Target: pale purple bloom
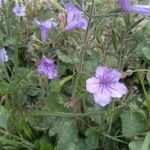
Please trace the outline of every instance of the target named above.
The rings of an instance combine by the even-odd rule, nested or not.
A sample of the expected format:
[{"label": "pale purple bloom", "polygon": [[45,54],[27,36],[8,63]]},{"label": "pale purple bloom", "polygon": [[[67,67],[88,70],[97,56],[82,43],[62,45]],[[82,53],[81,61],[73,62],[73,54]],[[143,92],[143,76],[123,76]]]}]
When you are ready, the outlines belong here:
[{"label": "pale purple bloom", "polygon": [[16,5],[13,10],[13,12],[14,12],[16,16],[22,16],[20,17],[25,16],[25,7],[20,5]]},{"label": "pale purple bloom", "polygon": [[87,21],[82,12],[83,11],[81,11],[77,8],[71,3],[70,2],[65,4],[64,5],[64,6],[67,12],[67,24],[65,28],[64,27],[64,31],[68,31],[81,28],[82,29],[86,30],[87,29],[87,25],[88,25]]},{"label": "pale purple bloom", "polygon": [[8,58],[5,48],[0,48],[0,62],[7,62],[8,60]]},{"label": "pale purple bloom", "polygon": [[118,70],[114,69],[112,69],[102,66],[98,66],[96,70],[95,76],[88,79],[87,79],[86,83],[86,87],[87,91],[93,94],[95,102],[100,105],[102,106],[106,106],[108,104],[112,101],[112,97],[120,98],[125,94],[127,93],[127,89],[125,85],[124,84],[119,82],[120,77],[121,79],[121,74]]},{"label": "pale purple bloom", "polygon": [[0,0],[0,6],[2,6],[3,2],[3,0]]},{"label": "pale purple bloom", "polygon": [[51,19],[51,20],[44,21],[46,22],[41,22],[35,19],[36,24],[38,25],[40,29],[41,39],[44,43],[48,38],[49,29],[53,29],[52,28],[57,26],[59,24]]},{"label": "pale purple bloom", "polygon": [[52,59],[46,58],[44,55],[43,57],[40,61],[38,65],[37,71],[39,71],[37,72],[48,77],[48,79],[56,79],[58,75],[57,70],[57,68],[55,64],[54,65],[54,60]]},{"label": "pale purple bloom", "polygon": [[120,6],[122,10],[126,13],[134,13],[141,14],[147,16],[145,15],[150,15],[150,5],[130,5],[128,0],[118,0]]}]

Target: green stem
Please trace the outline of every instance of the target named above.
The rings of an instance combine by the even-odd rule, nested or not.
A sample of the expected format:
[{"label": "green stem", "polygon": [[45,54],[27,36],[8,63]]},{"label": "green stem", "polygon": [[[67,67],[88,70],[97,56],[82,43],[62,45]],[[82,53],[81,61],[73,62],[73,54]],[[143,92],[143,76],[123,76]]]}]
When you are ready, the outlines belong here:
[{"label": "green stem", "polygon": [[[99,110],[100,111],[96,111],[81,113],[69,113],[69,112],[67,113],[63,112],[49,111],[36,111],[30,112],[26,114],[27,117],[32,116],[48,116],[55,117],[53,116],[58,117],[84,117],[88,116],[86,117],[90,116],[99,115],[105,113],[105,111]],[[117,110],[121,108],[127,107],[125,106],[120,106],[118,107],[117,107],[112,110],[110,110],[110,113],[112,113]]]},{"label": "green stem", "polygon": [[88,25],[87,28],[84,40],[84,44],[81,54],[81,59],[79,65],[79,69],[76,80],[75,79],[74,90],[72,95],[72,99],[75,99],[75,96],[77,91],[77,87],[80,80],[82,69],[85,56],[86,52],[87,42],[88,35],[90,27],[90,25],[92,18],[93,11],[94,5],[94,0],[92,0],[92,5],[89,17]]},{"label": "green stem", "polygon": [[150,96],[148,95],[144,85],[144,81],[141,77],[140,73],[137,71],[139,77],[142,87],[145,99],[147,106],[148,111],[150,112]]}]

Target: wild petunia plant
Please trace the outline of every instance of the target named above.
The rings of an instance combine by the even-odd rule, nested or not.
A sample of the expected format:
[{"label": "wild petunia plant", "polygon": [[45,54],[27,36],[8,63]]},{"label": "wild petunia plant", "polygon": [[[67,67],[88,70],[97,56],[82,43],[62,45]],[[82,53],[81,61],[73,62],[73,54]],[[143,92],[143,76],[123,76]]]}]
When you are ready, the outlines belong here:
[{"label": "wild petunia plant", "polygon": [[[150,123],[149,116],[149,91],[150,81],[149,68],[150,52],[149,35],[150,31],[148,18],[149,12],[149,6],[145,1],[145,5],[131,5],[137,1],[118,0],[120,1],[108,0],[51,0],[2,0],[0,10],[0,103],[0,149],[8,150],[12,149],[17,150],[102,150],[110,149],[115,150],[129,150],[149,150],[149,127]],[[133,13],[142,15],[130,15]],[[123,13],[119,10],[122,9]],[[139,77],[137,75],[138,71]]]}]

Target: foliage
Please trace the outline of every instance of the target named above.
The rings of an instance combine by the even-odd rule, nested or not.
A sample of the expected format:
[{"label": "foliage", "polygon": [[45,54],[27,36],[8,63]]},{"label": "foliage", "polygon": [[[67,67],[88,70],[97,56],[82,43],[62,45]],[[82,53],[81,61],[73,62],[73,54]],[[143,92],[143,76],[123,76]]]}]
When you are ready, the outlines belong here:
[{"label": "foliage", "polygon": [[[150,76],[149,63],[150,59],[149,40],[150,27],[148,18],[133,14],[125,14],[120,10],[116,1],[110,0],[72,0],[76,7],[82,10],[88,21],[88,30],[77,29],[65,33],[59,26],[49,31],[49,36],[47,42],[42,42],[40,38],[40,33],[38,28],[34,21],[36,19],[44,21],[52,18],[60,23],[58,20],[59,13],[66,13],[61,0],[41,0],[30,3],[26,0],[5,0],[0,9],[0,48],[5,48],[10,60],[4,63],[0,61],[0,149],[9,150],[92,150],[114,150],[118,149],[143,150],[150,150],[150,113],[147,108],[148,103],[145,102],[145,92],[149,99]],[[122,82],[126,84],[128,88],[128,93],[120,99],[113,99],[112,103],[105,107],[95,104],[93,97],[86,90],[85,84],[87,79],[93,75],[97,66],[100,65],[116,68],[122,72]],[[44,56],[54,59],[58,70],[58,78],[55,80],[51,80],[37,72],[37,68],[39,61]],[[16,17],[12,10],[18,1],[26,7],[26,17]]]}]

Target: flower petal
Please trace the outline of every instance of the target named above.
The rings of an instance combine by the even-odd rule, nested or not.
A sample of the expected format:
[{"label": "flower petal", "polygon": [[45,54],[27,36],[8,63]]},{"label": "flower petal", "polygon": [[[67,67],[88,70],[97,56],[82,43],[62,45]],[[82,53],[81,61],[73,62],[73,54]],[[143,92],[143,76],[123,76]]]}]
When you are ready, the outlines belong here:
[{"label": "flower petal", "polygon": [[0,48],[0,62],[7,62],[8,60],[9,59],[6,51],[5,48]]},{"label": "flower petal", "polygon": [[107,89],[106,85],[102,84],[99,86],[99,88],[96,94],[94,94],[94,99],[96,103],[102,106],[105,106],[111,102],[112,100],[110,91]]},{"label": "flower petal", "polygon": [[67,13],[67,25],[64,30],[64,31],[68,31],[81,28],[81,29],[85,29],[86,31],[87,27],[87,23],[88,24],[86,19],[85,19],[83,14],[82,11],[81,11],[72,4],[74,3],[67,3],[63,6],[65,6]]},{"label": "flower petal", "polygon": [[86,82],[86,87],[87,91],[91,93],[96,94],[99,89],[100,84],[98,79],[97,79],[94,77],[87,79]]},{"label": "flower petal", "polygon": [[150,15],[150,5],[132,5],[130,8],[130,12],[144,15]]},{"label": "flower petal", "polygon": [[109,92],[108,93],[104,92],[103,93],[99,93],[94,95],[94,99],[96,103],[104,107],[105,106],[109,104],[112,100],[112,99]]},{"label": "flower petal", "polygon": [[43,26],[49,29],[50,29],[58,25],[58,23],[54,21],[51,19],[52,20],[48,20],[42,23]]},{"label": "flower petal", "polygon": [[126,86],[122,83],[114,83],[116,84],[112,84],[109,88],[109,92],[110,91],[112,97],[114,97],[121,98],[124,94],[128,93],[126,92],[128,91]]},{"label": "flower petal", "polygon": [[111,69],[107,67],[103,66],[98,66],[96,70],[95,76],[97,77],[95,78],[99,78],[102,82],[109,83],[118,82],[121,77],[121,73],[116,69]]},{"label": "flower petal", "polygon": [[16,5],[13,10],[13,12],[14,12],[16,16],[25,16],[25,7],[20,5]]},{"label": "flower petal", "polygon": [[102,78],[107,70],[108,70],[108,67],[102,66],[98,66],[96,69],[96,73],[95,74],[96,78]]},{"label": "flower petal", "polygon": [[71,23],[75,16],[76,17],[82,15],[82,12],[73,5],[74,4],[70,2],[68,3],[67,3],[64,5],[66,9],[67,13],[67,23]]},{"label": "flower petal", "polygon": [[118,82],[119,81],[121,77],[121,73],[116,69],[111,69],[108,71],[107,78],[110,78],[112,82]]},{"label": "flower petal", "polygon": [[48,35],[49,29],[44,27],[45,26],[40,26],[40,27],[41,40],[44,42],[48,39]]},{"label": "flower petal", "polygon": [[56,79],[58,75],[56,68],[53,66],[50,68],[49,69],[47,73],[48,78],[51,79]]},{"label": "flower petal", "polygon": [[82,29],[86,30],[88,25],[88,23],[86,19],[84,18],[82,18],[81,21],[82,25],[81,26]]},{"label": "flower petal", "polygon": [[36,19],[34,19],[35,22],[38,26],[42,24],[41,22]]},{"label": "flower petal", "polygon": [[129,12],[129,4],[128,0],[118,0],[119,6],[120,4],[121,9],[127,13]]},{"label": "flower petal", "polygon": [[38,70],[38,73],[45,75],[50,79],[56,79],[58,75],[57,70],[57,69],[56,65],[55,65],[53,60],[45,57],[43,57],[40,61],[38,65],[37,72]]},{"label": "flower petal", "polygon": [[76,29],[81,27],[81,23],[77,21],[72,21],[72,22],[66,25],[64,29],[64,31],[68,31]]}]

